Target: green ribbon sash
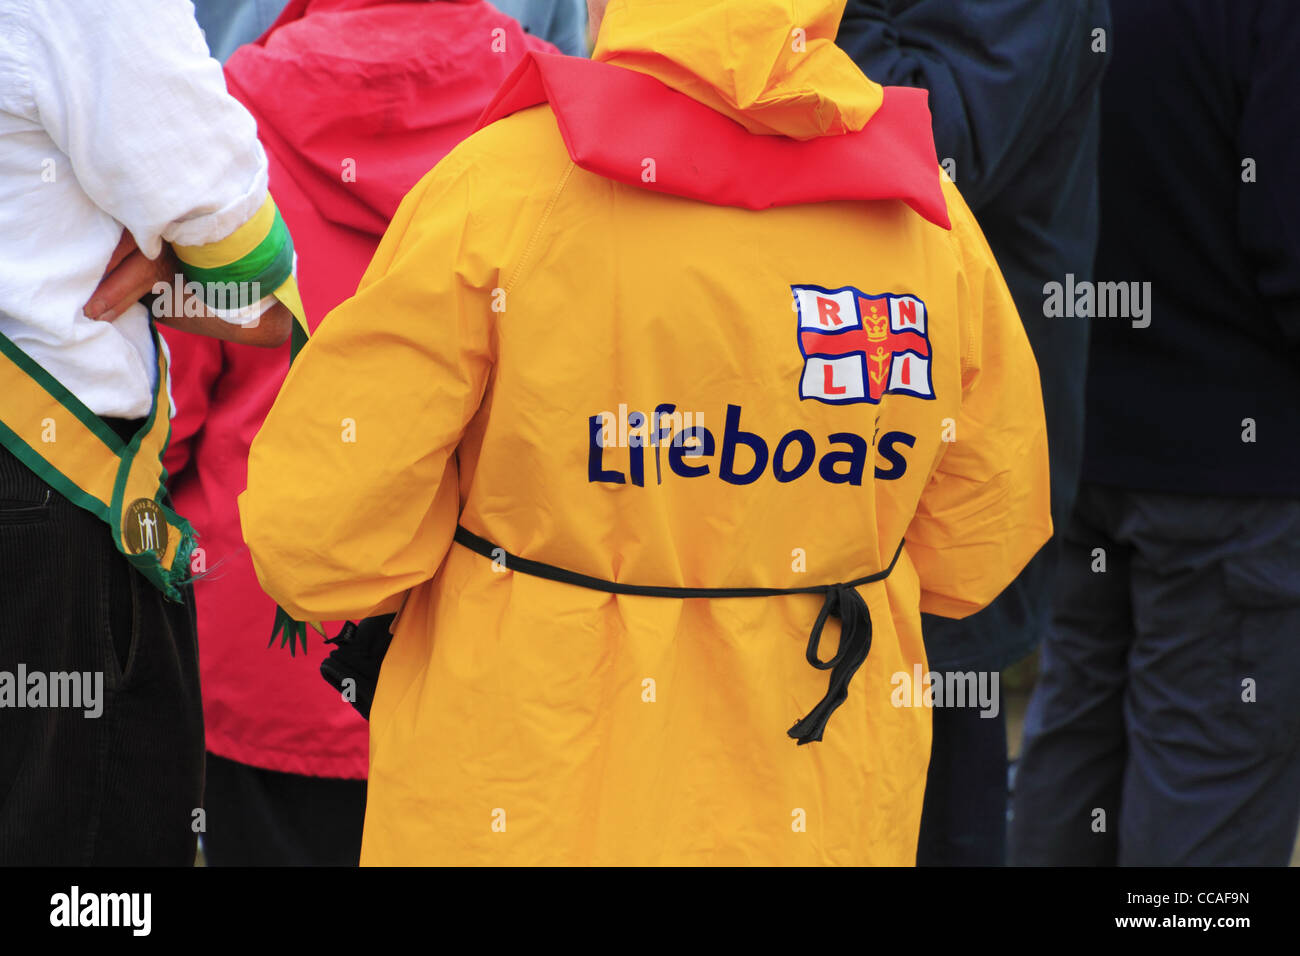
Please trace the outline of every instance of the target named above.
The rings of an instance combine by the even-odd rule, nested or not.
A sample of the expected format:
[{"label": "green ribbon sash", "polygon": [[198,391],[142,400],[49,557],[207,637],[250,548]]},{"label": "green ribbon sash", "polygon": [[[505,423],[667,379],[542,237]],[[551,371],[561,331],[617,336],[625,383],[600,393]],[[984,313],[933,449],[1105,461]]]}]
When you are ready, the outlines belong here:
[{"label": "green ribbon sash", "polygon": [[157,356],[157,382],[148,419],[127,443],[47,371],[8,338],[0,333],[0,442],[54,490],[107,523],[117,550],[171,601],[181,601],[180,586],[190,579],[190,560],[196,538],[190,524],[162,503],[167,475],[161,461],[170,437],[170,409],[167,357],[156,328],[152,328]]}]

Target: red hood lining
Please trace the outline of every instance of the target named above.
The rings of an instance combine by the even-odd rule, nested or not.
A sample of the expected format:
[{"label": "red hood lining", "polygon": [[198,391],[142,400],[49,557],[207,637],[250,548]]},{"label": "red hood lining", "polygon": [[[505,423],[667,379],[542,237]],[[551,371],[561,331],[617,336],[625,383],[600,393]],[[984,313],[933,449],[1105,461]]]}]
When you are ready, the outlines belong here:
[{"label": "red hood lining", "polygon": [[[532,52],[521,61],[480,117],[477,129],[525,108],[549,102],[572,160],[583,169],[626,184],[714,204],[754,209],[837,200],[901,200],[929,222],[946,229],[951,227],[941,183],[925,90],[885,86],[882,106],[862,131],[802,141],[747,132],[740,124],[645,74],[598,61]],[[654,159],[654,182],[643,181],[647,159]]]}]

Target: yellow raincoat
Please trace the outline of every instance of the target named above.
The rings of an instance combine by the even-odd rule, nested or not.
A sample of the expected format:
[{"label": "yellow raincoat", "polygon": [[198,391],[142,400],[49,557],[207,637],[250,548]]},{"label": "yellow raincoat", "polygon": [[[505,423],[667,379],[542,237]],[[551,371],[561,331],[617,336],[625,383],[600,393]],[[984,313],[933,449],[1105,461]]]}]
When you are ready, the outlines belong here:
[{"label": "yellow raincoat", "polygon": [[[1003,280],[975,222],[951,183],[937,184],[952,230],[895,198],[744,207],[673,196],[712,174],[707,135],[689,162],[668,148],[624,177],[596,174],[600,136],[584,140],[579,113],[600,101],[596,82],[568,116],[555,101],[507,112],[449,154],[404,200],[356,296],[333,311],[299,358],[252,449],[242,523],[262,585],[289,613],[319,621],[401,610],[372,711],[370,779],[363,864],[913,864],[930,746],[930,715],[904,684],[924,662],[919,612],[963,617],[992,600],[1050,535],[1046,441],[1036,365]],[[592,63],[549,64],[554,75],[581,67],[670,100],[632,120],[625,138],[676,102],[746,138],[795,151],[883,124],[882,94],[831,43],[843,4],[834,0],[614,0]],[[907,539],[888,578],[857,588],[874,626],[870,651],[820,740],[801,747],[786,732],[827,693],[827,675],[804,658],[822,594],[700,599],[616,595],[511,570],[507,553],[616,583],[700,588],[796,588],[845,582],[884,570]],[[762,179],[763,152],[756,146],[719,180]],[[452,541],[457,522],[498,549],[495,561]],[[840,627],[832,618],[818,653],[831,657]],[[931,146],[924,179],[940,177]]]}]

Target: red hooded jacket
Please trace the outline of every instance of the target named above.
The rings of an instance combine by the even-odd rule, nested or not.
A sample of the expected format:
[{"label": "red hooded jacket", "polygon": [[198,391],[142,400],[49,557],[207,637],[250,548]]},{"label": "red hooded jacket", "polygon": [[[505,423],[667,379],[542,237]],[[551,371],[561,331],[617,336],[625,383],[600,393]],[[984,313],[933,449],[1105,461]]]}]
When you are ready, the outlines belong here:
[{"label": "red hooded jacket", "polygon": [[[229,91],[253,113],[269,162],[271,191],[294,238],[302,298],[313,329],[334,306],[352,295],[401,199],[429,169],[469,133],[496,91],[527,50],[554,52],[553,46],[525,34],[519,24],[481,0],[293,0],[263,38],[236,51],[225,66]],[[195,582],[207,748],[218,756],[266,769],[325,777],[365,778],[368,748],[366,723],[319,676],[323,645],[314,638],[305,657],[267,646],[276,606],[257,583],[241,533],[235,498],[245,489],[248,448],[278,392],[288,367],[285,350],[258,350],[165,329],[171,354],[176,412],[166,464],[175,505],[200,534],[199,577]]]}]

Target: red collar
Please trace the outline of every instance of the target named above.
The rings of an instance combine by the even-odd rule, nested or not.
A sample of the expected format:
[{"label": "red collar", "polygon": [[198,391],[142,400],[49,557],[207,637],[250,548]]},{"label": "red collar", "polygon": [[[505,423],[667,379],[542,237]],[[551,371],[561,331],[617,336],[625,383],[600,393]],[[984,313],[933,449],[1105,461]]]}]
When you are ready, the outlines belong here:
[{"label": "red collar", "polygon": [[[754,209],[835,200],[901,200],[927,220],[946,229],[951,228],[941,183],[925,90],[885,86],[883,104],[861,132],[802,140],[750,133],[738,123],[645,74],[598,61],[533,52],[524,57],[480,117],[477,128],[534,105],[549,101],[572,160],[583,169],[626,184],[714,204]],[[655,159],[654,182],[642,181],[646,157]]]}]

